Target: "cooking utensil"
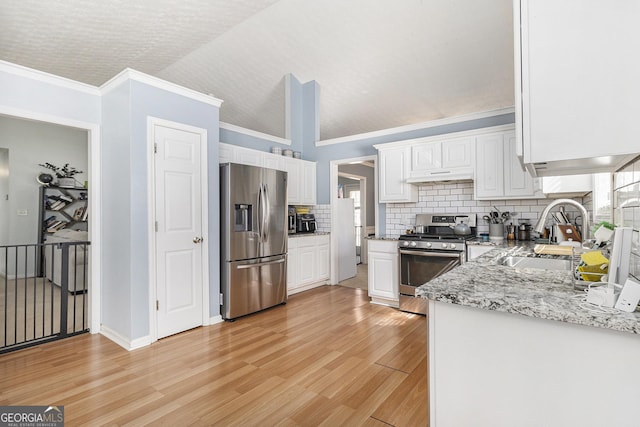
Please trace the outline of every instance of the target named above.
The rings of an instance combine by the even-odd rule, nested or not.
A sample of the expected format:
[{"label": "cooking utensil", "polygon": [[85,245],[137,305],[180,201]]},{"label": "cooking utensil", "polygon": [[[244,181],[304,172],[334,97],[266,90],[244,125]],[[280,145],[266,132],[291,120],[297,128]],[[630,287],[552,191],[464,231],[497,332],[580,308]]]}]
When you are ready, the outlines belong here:
[{"label": "cooking utensil", "polygon": [[457,223],[453,226],[451,226],[453,229],[455,235],[467,235],[471,234],[471,229],[468,224],[464,224],[464,219],[468,219],[468,216],[455,216],[456,220],[459,218],[464,218],[458,223]]},{"label": "cooking utensil", "polygon": [[483,219],[486,221],[490,223],[492,222],[491,218],[487,215],[485,215],[484,214]]}]

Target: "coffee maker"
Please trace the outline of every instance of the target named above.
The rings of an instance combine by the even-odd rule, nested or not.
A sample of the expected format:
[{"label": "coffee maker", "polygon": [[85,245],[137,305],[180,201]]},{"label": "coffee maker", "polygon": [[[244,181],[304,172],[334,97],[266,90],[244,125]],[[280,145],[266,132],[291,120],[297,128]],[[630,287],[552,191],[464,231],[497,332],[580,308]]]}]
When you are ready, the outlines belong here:
[{"label": "coffee maker", "polygon": [[296,233],[297,225],[297,217],[296,210],[295,206],[289,206],[288,209],[288,218],[287,220],[288,234],[294,234]]}]

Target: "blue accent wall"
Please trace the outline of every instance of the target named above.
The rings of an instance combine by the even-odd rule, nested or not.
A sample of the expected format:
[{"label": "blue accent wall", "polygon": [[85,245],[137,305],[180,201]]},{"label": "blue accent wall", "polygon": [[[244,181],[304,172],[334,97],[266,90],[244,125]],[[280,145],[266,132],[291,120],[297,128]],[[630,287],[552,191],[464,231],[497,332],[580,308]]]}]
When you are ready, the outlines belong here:
[{"label": "blue accent wall", "polygon": [[154,188],[149,188],[147,180],[149,170],[147,146],[148,127],[147,118],[153,117],[201,128],[207,129],[207,140],[209,200],[209,260],[210,317],[219,315],[219,195],[218,148],[219,111],[217,107],[135,81],[125,81],[122,85],[108,92],[103,98],[104,121],[102,163],[104,176],[103,185],[104,228],[103,263],[105,297],[103,301],[103,323],[126,338],[135,339],[147,336],[150,332],[149,293],[149,270],[151,254],[148,247],[149,230],[147,196]]}]

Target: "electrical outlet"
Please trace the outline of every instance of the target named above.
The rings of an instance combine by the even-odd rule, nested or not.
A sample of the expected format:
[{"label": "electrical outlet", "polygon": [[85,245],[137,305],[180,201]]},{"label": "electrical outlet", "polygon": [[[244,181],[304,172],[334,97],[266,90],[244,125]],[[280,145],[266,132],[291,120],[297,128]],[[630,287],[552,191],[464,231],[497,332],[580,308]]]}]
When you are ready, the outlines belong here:
[{"label": "electrical outlet", "polygon": [[27,216],[28,214],[28,210],[26,209],[21,209],[17,210],[17,215],[20,216]]}]

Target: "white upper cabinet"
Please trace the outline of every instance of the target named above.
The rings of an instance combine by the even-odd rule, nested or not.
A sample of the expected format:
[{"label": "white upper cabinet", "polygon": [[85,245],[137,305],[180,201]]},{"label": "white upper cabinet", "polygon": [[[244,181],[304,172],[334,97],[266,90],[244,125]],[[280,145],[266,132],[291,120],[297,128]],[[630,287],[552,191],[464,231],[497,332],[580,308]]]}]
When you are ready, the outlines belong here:
[{"label": "white upper cabinet", "polygon": [[528,171],[524,170],[519,162],[515,151],[516,141],[514,130],[506,131],[478,136],[476,140],[476,161],[474,185],[475,189],[474,193],[477,200],[486,199],[490,200],[501,199],[540,198],[544,196],[538,191],[538,180],[532,178]]},{"label": "white upper cabinet", "polygon": [[514,0],[515,41],[516,125],[519,148],[525,162],[541,176],[548,176],[612,170],[623,164],[640,151],[636,122],[640,116],[640,25],[640,2],[631,0],[610,2],[599,0]]},{"label": "white upper cabinet", "polygon": [[474,142],[473,138],[463,138],[459,139],[454,139],[442,142],[442,162],[443,168],[472,168],[474,158],[473,156]]},{"label": "white upper cabinet", "polygon": [[383,203],[390,202],[417,202],[418,198],[418,191],[417,187],[408,183],[407,182],[411,165],[411,146],[399,146],[401,147],[383,148],[377,147],[379,150],[378,156],[379,162],[379,202]]},{"label": "white upper cabinet", "polygon": [[439,141],[434,141],[432,137],[411,140],[411,167],[408,182],[420,182],[450,179],[470,179],[473,174],[473,145],[474,139],[472,137],[448,139]]},{"label": "white upper cabinet", "polygon": [[315,205],[317,200],[316,193],[316,163],[303,160],[269,153],[237,146],[231,144],[219,143],[219,163],[231,162],[264,167],[288,172],[288,204],[293,205]]},{"label": "white upper cabinet", "polygon": [[428,143],[417,143],[411,147],[411,175],[421,174],[425,174],[430,171],[442,169],[442,143],[438,142]]}]

